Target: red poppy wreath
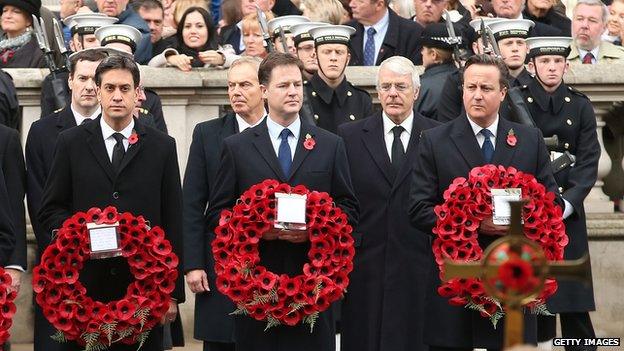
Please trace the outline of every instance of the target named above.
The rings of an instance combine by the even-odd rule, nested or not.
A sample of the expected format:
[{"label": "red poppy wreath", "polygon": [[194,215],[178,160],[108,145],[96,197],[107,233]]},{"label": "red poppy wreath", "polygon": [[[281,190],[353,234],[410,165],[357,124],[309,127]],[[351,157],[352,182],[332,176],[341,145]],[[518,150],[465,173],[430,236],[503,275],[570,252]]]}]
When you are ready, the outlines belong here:
[{"label": "red poppy wreath", "polygon": [[13,290],[10,290],[12,280],[10,275],[0,266],[0,350],[2,350],[2,346],[8,339],[10,335],[9,330],[12,325],[12,318],[16,312],[16,308],[14,301],[17,296],[17,292]]},{"label": "red poppy wreath", "polygon": [[[58,331],[51,337],[60,342],[74,340],[88,350],[103,350],[115,343],[142,345],[147,338],[151,329],[159,322],[168,309],[170,294],[174,289],[177,272],[178,258],[174,252],[162,229],[158,227],[150,228],[142,216],[135,216],[130,213],[118,213],[116,208],[108,207],[103,210],[93,207],[87,212],[78,212],[64,222],[55,239],[42,254],[41,263],[33,269],[33,289],[36,294],[36,301],[41,307],[46,318]],[[122,299],[106,303],[95,301],[87,295],[86,289],[79,280],[79,274],[85,261],[89,259],[90,251],[87,223],[104,224],[111,224],[119,222],[118,231],[122,256],[126,258],[131,272],[135,279],[128,287],[126,294]]]},{"label": "red poppy wreath", "polygon": [[[331,303],[343,296],[349,281],[347,276],[353,268],[354,246],[351,234],[352,228],[347,222],[347,215],[332,203],[332,198],[325,192],[310,191],[302,185],[293,187],[275,180],[265,180],[244,192],[232,210],[222,211],[218,227],[215,230],[216,237],[212,243],[212,251],[215,259],[216,283],[219,291],[230,298],[238,307],[233,313],[248,315],[257,320],[267,322],[267,329],[282,324],[293,326],[301,322],[310,325],[311,332],[320,312],[325,311]],[[306,220],[310,246],[308,253],[309,262],[304,264],[302,274],[292,277],[284,274],[278,275],[259,265],[260,259],[258,248],[259,241],[266,232],[273,227],[276,216],[276,204],[275,193],[307,194]]]},{"label": "red poppy wreath", "polygon": [[[457,261],[478,261],[482,259],[483,251],[478,242],[478,229],[482,220],[492,215],[492,202],[491,189],[502,188],[522,188],[522,198],[529,200],[523,208],[524,232],[526,237],[540,245],[547,259],[554,261],[563,259],[564,248],[568,242],[563,221],[561,208],[554,204],[555,194],[546,191],[545,187],[537,181],[533,175],[521,172],[512,167],[507,168],[490,164],[472,169],[467,180],[461,176],[455,179],[443,195],[444,203],[435,207],[434,211],[437,216],[437,223],[433,230],[435,237],[433,244],[433,253],[440,270],[440,279],[444,276],[443,264],[445,259]],[[455,278],[441,284],[437,291],[441,296],[449,299],[449,305],[462,306],[479,311],[483,317],[490,318],[494,326],[504,313],[500,302],[486,294],[480,279],[463,279]],[[536,314],[549,314],[545,306],[545,300],[557,291],[557,284],[555,280],[547,279],[543,290],[538,298],[526,305]]]}]

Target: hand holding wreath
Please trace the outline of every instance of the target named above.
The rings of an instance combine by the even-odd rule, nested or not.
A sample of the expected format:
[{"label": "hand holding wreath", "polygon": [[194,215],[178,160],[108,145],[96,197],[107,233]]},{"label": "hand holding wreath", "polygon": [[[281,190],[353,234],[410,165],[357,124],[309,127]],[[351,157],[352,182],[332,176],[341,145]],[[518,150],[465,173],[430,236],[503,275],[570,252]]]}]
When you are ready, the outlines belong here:
[{"label": "hand holding wreath", "polygon": [[[347,276],[353,268],[354,249],[351,226],[347,222],[347,217],[340,208],[336,207],[327,193],[311,191],[300,185],[295,187],[273,180],[266,180],[245,191],[231,211],[225,209],[221,214],[219,224],[215,231],[216,237],[211,244],[214,257],[217,289],[237,304],[237,313],[249,315],[257,320],[267,320],[267,328],[283,324],[292,326],[302,322],[313,327],[318,315],[343,295],[349,281]],[[304,265],[302,274],[292,277],[285,274],[278,275],[261,266],[258,246],[259,240],[287,240],[291,242],[310,241],[309,262]],[[275,193],[307,194],[306,213],[307,231],[274,231],[273,226],[276,215],[276,204]]]},{"label": "hand holding wreath", "polygon": [[[522,198],[529,200],[523,208],[524,231],[526,236],[540,245],[548,260],[562,260],[564,247],[569,243],[563,222],[561,208],[554,203],[555,194],[546,191],[545,187],[537,181],[533,175],[521,172],[512,167],[489,165],[472,168],[468,178],[457,177],[443,194],[444,203],[433,208],[438,220],[433,230],[435,237],[433,244],[433,252],[440,271],[440,279],[444,277],[443,263],[445,259],[468,262],[482,260],[483,251],[478,242],[478,236],[485,221],[492,218],[492,197],[490,191],[494,188],[522,188]],[[449,298],[449,304],[456,306],[463,306],[479,311],[482,316],[490,318],[495,326],[504,313],[500,302],[486,295],[481,281],[477,279],[452,279],[441,284],[437,291],[441,296]],[[541,295],[527,306],[539,313],[546,313],[545,300],[554,294],[557,288],[556,280],[547,279]],[[484,224],[492,234],[496,232],[494,225]]]}]

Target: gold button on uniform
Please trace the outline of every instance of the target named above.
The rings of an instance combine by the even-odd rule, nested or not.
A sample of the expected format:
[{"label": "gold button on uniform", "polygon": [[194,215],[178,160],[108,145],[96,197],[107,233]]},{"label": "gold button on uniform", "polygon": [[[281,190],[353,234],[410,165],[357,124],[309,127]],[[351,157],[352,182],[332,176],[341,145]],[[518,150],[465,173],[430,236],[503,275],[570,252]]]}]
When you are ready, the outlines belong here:
[{"label": "gold button on uniform", "polygon": [[312,96],[315,97],[317,96],[317,93],[314,91],[312,91]]},{"label": "gold button on uniform", "polygon": [[568,143],[564,143],[564,147],[565,149],[569,149],[570,144]]},{"label": "gold button on uniform", "polygon": [[319,118],[319,117],[316,113],[314,116],[315,121],[316,120],[320,119]]},{"label": "gold button on uniform", "polygon": [[347,96],[350,96],[348,97],[352,96],[352,92],[350,91],[348,91],[347,94]]},{"label": "gold button on uniform", "polygon": [[533,101],[533,98],[531,97],[527,97],[527,101],[530,103],[534,102]]},{"label": "gold button on uniform", "polygon": [[351,114],[349,117],[350,120],[354,121],[356,118],[355,116]]},{"label": "gold button on uniform", "polygon": [[566,122],[570,127],[573,123],[571,119],[567,119]]},{"label": "gold button on uniform", "polygon": [[570,97],[565,96],[567,97],[564,98],[565,102],[569,103],[571,101]]}]

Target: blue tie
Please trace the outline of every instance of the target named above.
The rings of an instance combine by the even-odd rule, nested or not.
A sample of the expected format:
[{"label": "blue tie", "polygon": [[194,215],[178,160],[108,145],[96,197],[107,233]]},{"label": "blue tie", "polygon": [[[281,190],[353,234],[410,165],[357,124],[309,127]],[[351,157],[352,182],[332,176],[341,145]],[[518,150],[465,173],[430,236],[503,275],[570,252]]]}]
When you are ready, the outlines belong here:
[{"label": "blue tie", "polygon": [[479,132],[485,137],[481,150],[482,148],[482,153],[486,163],[491,163],[494,152],[494,147],[490,139],[493,135],[491,131],[487,129],[483,129]]},{"label": "blue tie", "polygon": [[291,132],[288,128],[284,128],[280,134],[281,142],[278,151],[278,160],[285,176],[288,177],[291,167],[292,163],[291,152],[290,146],[288,142],[288,137],[293,134]]},{"label": "blue tie", "polygon": [[364,66],[375,66],[375,44],[374,35],[376,34],[376,30],[371,26],[367,31],[367,39],[364,50]]}]

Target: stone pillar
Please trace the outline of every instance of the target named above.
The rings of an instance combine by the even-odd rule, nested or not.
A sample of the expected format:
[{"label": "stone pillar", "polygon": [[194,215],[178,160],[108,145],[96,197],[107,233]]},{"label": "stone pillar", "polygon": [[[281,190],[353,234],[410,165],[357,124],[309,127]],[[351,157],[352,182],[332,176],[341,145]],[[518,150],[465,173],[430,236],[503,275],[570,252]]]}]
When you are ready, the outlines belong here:
[{"label": "stone pillar", "polygon": [[603,128],[605,127],[605,123],[600,116],[599,111],[596,111],[597,125],[597,134],[600,145],[601,152],[599,162],[597,178],[596,182],[584,202],[585,212],[588,213],[610,213],[614,212],[614,204],[604,192],[602,188],[604,185],[603,179],[609,174],[612,166],[612,162],[604,147],[603,138]]}]

